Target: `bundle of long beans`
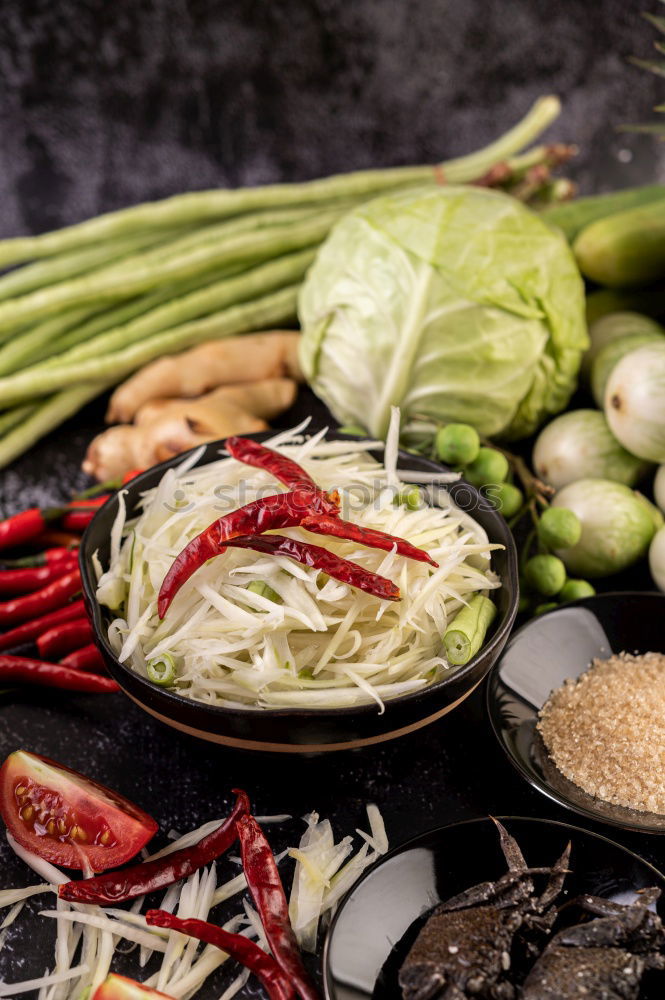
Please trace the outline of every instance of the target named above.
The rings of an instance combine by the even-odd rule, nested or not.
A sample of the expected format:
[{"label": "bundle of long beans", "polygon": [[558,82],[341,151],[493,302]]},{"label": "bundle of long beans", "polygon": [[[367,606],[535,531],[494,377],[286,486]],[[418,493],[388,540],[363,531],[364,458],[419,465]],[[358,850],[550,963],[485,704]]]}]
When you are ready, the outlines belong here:
[{"label": "bundle of long beans", "polygon": [[560,107],[556,97],[545,97],[510,131],[480,151],[441,164],[356,172],[303,183],[188,193],[106,214],[54,232],[0,241],[0,268],[14,268],[0,278],[0,467],[6,464],[97,395],[147,362],[207,340],[294,322],[298,288],[316,251],[334,223],[349,208],[376,195],[418,185],[449,183],[478,183],[501,187],[527,200],[564,197],[570,190],[569,182],[552,180],[549,169],[568,159],[570,147],[539,146],[520,154],[557,117]]}]

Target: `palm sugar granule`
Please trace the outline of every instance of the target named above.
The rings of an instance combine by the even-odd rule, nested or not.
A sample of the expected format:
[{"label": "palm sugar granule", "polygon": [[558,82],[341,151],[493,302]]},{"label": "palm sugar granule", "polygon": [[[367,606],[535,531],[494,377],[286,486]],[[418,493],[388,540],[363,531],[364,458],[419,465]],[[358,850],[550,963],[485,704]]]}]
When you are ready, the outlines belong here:
[{"label": "palm sugar granule", "polygon": [[553,761],[565,776],[589,794],[607,802],[641,811],[665,813],[665,654],[652,652],[640,655],[633,655],[623,652],[604,660],[595,659],[589,669],[576,680],[570,679],[552,693],[539,714],[538,729]]}]

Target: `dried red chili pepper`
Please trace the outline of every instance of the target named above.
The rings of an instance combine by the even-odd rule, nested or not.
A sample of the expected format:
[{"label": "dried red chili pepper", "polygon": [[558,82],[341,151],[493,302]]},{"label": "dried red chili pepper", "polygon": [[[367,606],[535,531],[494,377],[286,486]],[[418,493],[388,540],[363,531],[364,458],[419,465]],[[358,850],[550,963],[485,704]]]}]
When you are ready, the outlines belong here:
[{"label": "dried red chili pepper", "polygon": [[255,818],[248,814],[239,818],[236,825],[240,844],[243,867],[251,896],[259,913],[270,949],[276,961],[288,979],[295,987],[302,1000],[319,1000],[318,993],[305,968],[289,918],[287,901],[272,850]]},{"label": "dried red chili pepper", "polygon": [[92,627],[87,618],[82,617],[74,620],[57,624],[52,627],[36,638],[36,644],[40,655],[46,659],[58,657],[73,650],[78,650],[91,642],[93,635]]},{"label": "dried red chili pepper", "polygon": [[50,628],[61,623],[80,618],[85,614],[84,601],[80,599],[57,610],[23,623],[15,628],[0,635],[0,650],[6,650],[34,640]]},{"label": "dried red chili pepper", "polygon": [[0,625],[8,625],[22,622],[63,606],[71,596],[81,590],[80,571],[76,568],[68,572],[41,589],[30,594],[10,600],[0,604]]},{"label": "dried red chili pepper", "polygon": [[0,570],[0,595],[4,596],[25,594],[33,592],[61,577],[67,572],[76,567],[77,563],[77,554],[70,553],[69,558],[60,560],[56,563],[39,567]]},{"label": "dried red chili pepper", "polygon": [[366,570],[353,562],[342,558],[322,547],[277,534],[269,534],[239,537],[228,542],[229,546],[246,548],[278,556],[285,556],[305,565],[321,570],[336,579],[382,599],[395,601],[400,599],[399,589],[391,580]]},{"label": "dried red chili pepper", "polygon": [[75,670],[96,672],[105,669],[105,662],[102,655],[94,643],[89,643],[81,647],[76,649],[61,659],[61,664]]},{"label": "dried red chili pepper", "polygon": [[119,690],[117,683],[110,678],[93,674],[83,673],[62,665],[29,658],[2,654],[0,658],[0,683],[28,683],[82,692],[105,693]]},{"label": "dried red chili pepper", "polygon": [[209,922],[192,918],[182,919],[164,910],[149,910],[146,914],[146,921],[148,925],[177,931],[218,948],[256,975],[265,988],[271,1000],[293,1000],[296,996],[296,992],[273,957],[266,953],[253,941],[242,935],[229,932]]},{"label": "dried red chili pepper", "polygon": [[226,851],[237,840],[236,821],[250,810],[249,798],[244,791],[233,789],[237,799],[232,811],[219,827],[206,836],[194,846],[181,849],[163,857],[83,880],[73,881],[61,885],[58,890],[60,898],[70,901],[108,906],[164,888],[191,875],[194,871],[211,863]]},{"label": "dried red chili pepper", "polygon": [[354,541],[366,546],[390,552],[395,547],[398,554],[419,561],[428,563],[437,568],[438,564],[433,560],[426,551],[415,546],[404,539],[375,529],[365,527],[339,518],[323,514],[304,518],[300,523],[303,528],[314,533]]},{"label": "dried red chili pepper", "polygon": [[206,562],[224,551],[229,540],[235,537],[259,534],[267,531],[300,525],[309,515],[335,514],[339,509],[339,499],[336,493],[328,495],[320,491],[293,491],[258,499],[219,518],[191,541],[177,556],[162,583],[158,598],[158,617],[163,618],[177,592],[195,571]]},{"label": "dried red chili pepper", "polygon": [[251,466],[267,471],[291,490],[313,489],[319,490],[318,486],[309,474],[295,461],[251,439],[238,436],[233,436],[226,439],[225,446],[233,458]]}]

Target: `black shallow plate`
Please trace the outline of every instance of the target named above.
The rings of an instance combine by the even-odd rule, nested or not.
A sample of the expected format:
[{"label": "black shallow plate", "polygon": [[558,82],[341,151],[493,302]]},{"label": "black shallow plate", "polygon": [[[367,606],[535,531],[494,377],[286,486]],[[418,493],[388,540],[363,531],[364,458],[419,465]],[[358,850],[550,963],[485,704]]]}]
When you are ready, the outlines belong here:
[{"label": "black shallow plate", "polygon": [[[484,678],[505,645],[516,614],[518,598],[517,559],[512,532],[490,501],[464,480],[442,485],[456,503],[484,528],[491,542],[504,546],[492,554],[492,566],[503,582],[495,594],[498,613],[487,640],[477,655],[442,680],[419,691],[388,700],[383,715],[374,704],[334,709],[231,709],[197,702],[153,684],[129,667],[119,663],[107,640],[108,625],[114,616],[95,601],[95,576],[91,558],[97,550],[103,566],[108,564],[111,529],[119,505],[115,494],[98,512],[84,535],[80,555],[84,595],[97,642],[112,676],[140,707],[170,726],[203,739],[241,749],[276,752],[309,753],[356,748],[397,738],[437,720],[459,705]],[[143,491],[156,486],[166,470],[182,463],[182,455],[139,474],[126,488],[126,507],[130,517]],[[400,450],[399,469],[442,473],[442,465]],[[219,459],[224,441],[207,444],[197,465]],[[331,431],[327,439],[357,442],[357,438]],[[271,432],[248,436],[261,440],[271,437]]]},{"label": "black shallow plate", "polygon": [[[402,1000],[397,981],[398,970],[427,914],[437,903],[481,881],[494,880],[507,870],[500,848],[496,827],[490,819],[478,819],[448,826],[423,834],[387,855],[367,873],[345,899],[329,930],[324,953],[324,986],[327,1000]],[[664,875],[636,855],[605,837],[566,824],[532,818],[501,817],[508,830],[517,840],[530,866],[551,865],[571,840],[570,874],[565,881],[564,894],[569,898],[585,892],[623,903],[632,902],[638,890],[652,886],[665,887]],[[664,973],[646,976],[639,1000],[663,1000]],[[657,906],[660,916],[665,918],[665,903],[661,897]]]},{"label": "black shallow plate", "polygon": [[562,805],[594,820],[641,832],[665,834],[665,815],[637,811],[605,802],[589,795],[566,778],[554,765],[536,728],[539,712],[552,690],[559,687],[565,679],[578,677],[595,657],[606,658],[616,652],[665,652],[665,593],[620,592],[598,595],[575,602],[533,619],[514,634],[489,678],[487,693],[488,712],[497,738],[518,770],[534,787]]}]

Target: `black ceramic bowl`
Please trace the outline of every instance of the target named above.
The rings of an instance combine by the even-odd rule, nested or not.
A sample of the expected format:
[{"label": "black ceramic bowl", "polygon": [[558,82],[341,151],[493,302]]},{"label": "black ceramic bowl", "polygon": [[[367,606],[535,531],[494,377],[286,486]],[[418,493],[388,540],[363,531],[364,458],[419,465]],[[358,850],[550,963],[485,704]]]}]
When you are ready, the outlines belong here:
[{"label": "black ceramic bowl", "polygon": [[[498,612],[490,636],[477,656],[443,680],[423,690],[387,701],[384,713],[380,715],[375,704],[333,709],[230,709],[201,703],[156,686],[118,661],[107,640],[107,628],[112,615],[95,600],[95,577],[92,565],[93,552],[97,551],[104,567],[108,564],[111,528],[119,504],[115,496],[100,509],[84,535],[80,559],[85,601],[94,626],[95,638],[112,676],[139,706],[168,725],[197,737],[238,748],[278,752],[316,752],[355,748],[392,739],[433,722],[452,710],[481,682],[504,647],[516,613],[518,593],[516,548],[506,522],[474,488],[461,480],[445,486],[452,498],[481,524],[492,541],[505,547],[493,553],[493,566],[503,582],[495,596]],[[125,500],[130,516],[142,491],[154,487],[166,470],[181,463],[183,455],[143,472],[128,485]],[[400,452],[401,468],[441,473],[441,466],[420,457]],[[223,440],[207,444],[198,465],[218,459]],[[344,439],[344,435],[330,433],[329,438]],[[254,435],[259,441],[269,435]]]},{"label": "black ceramic bowl", "polygon": [[559,687],[566,678],[577,678],[596,657],[603,659],[622,651],[632,653],[665,652],[665,594],[642,592],[604,593],[574,602],[533,619],[514,634],[490,677],[487,690],[488,711],[496,736],[518,771],[537,789],[560,804],[588,818],[624,828],[653,833],[665,834],[665,815],[642,812],[605,802],[589,795],[566,778],[553,763],[537,729],[538,714],[552,690]]},{"label": "black ceramic bowl", "polygon": [[[429,913],[439,903],[485,880],[495,881],[507,871],[495,825],[487,818],[466,821],[427,832],[400,846],[372,865],[344,898],[331,923],[324,949],[324,986],[326,1000],[403,1000],[398,981],[399,969]],[[575,826],[541,819],[517,817],[499,817],[510,834],[515,837],[529,865],[550,866],[569,842],[571,847],[570,864],[560,899],[561,903],[584,894],[596,895],[621,904],[633,902],[640,890],[650,887],[665,888],[663,875],[632,852],[606,838]],[[662,1000],[665,975],[662,971],[644,978],[639,1000]],[[554,930],[580,919],[580,912],[572,908],[562,910]],[[665,903],[662,896],[655,909],[665,919]]]}]

